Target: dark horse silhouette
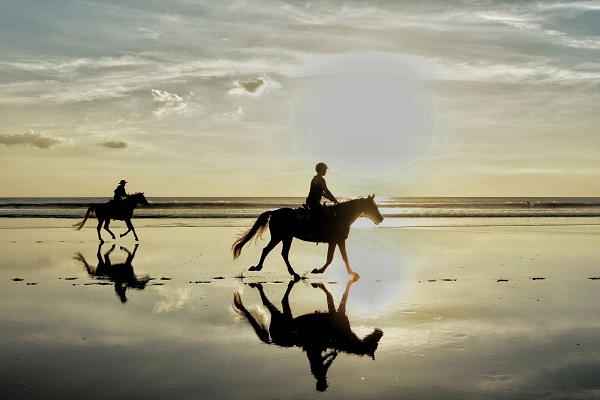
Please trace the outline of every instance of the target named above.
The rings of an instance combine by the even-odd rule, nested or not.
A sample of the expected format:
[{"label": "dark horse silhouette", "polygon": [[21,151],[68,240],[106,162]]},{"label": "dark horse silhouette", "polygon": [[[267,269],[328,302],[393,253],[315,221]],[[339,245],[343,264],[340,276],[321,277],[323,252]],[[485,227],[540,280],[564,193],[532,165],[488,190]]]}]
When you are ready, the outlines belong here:
[{"label": "dark horse silhouette", "polygon": [[112,200],[107,203],[90,205],[83,220],[73,225],[76,230],[81,230],[92,212],[94,212],[98,221],[97,229],[99,241],[103,243],[100,231],[104,222],[104,229],[110,233],[113,240],[116,236],[110,231],[109,226],[111,220],[124,220],[129,230],[119,236],[123,237],[132,231],[136,241],[139,240],[131,221],[133,215],[133,211],[138,204],[143,205],[149,205],[143,193],[137,193],[125,198],[119,206]]},{"label": "dark horse silhouette", "polygon": [[316,389],[323,392],[328,386],[326,373],[339,352],[361,356],[368,355],[374,359],[375,352],[383,333],[379,328],[361,339],[351,330],[349,319],[346,315],[346,306],[350,287],[357,280],[353,279],[348,282],[337,311],[332,296],[322,283],[313,283],[312,287],[319,288],[325,292],[328,308],[327,312],[318,311],[293,318],[289,302],[289,295],[296,281],[290,282],[282,300],[282,311],[278,310],[266,297],[261,284],[249,284],[258,289],[263,304],[270,312],[270,324],[268,328],[247,309],[242,302],[241,296],[238,292],[234,293],[234,298],[232,306],[235,311],[246,318],[253,328],[260,340],[268,344],[273,344],[283,347],[299,347],[306,352],[310,364],[311,372],[317,380]]},{"label": "dark horse silhouette", "polygon": [[270,241],[263,250],[259,263],[255,266],[250,267],[250,271],[260,271],[263,267],[263,263],[267,255],[279,242],[283,242],[282,255],[289,272],[296,280],[300,279],[299,275],[294,271],[288,259],[289,250],[294,237],[306,241],[315,242],[322,241],[328,243],[327,261],[320,269],[315,268],[311,273],[323,273],[332,261],[336,246],[338,246],[348,273],[356,278],[360,277],[351,268],[347,256],[345,242],[349,234],[350,226],[358,217],[366,217],[372,220],[375,224],[379,224],[383,219],[374,200],[374,195],[363,198],[351,200],[328,207],[332,216],[325,221],[325,229],[327,233],[324,238],[315,238],[310,236],[311,229],[307,228],[311,222],[307,222],[305,218],[307,211],[302,209],[283,208],[265,212],[259,216],[253,227],[246,232],[235,241],[232,247],[234,260],[238,258],[241,253],[243,246],[257,234],[261,236],[268,225],[271,237]]},{"label": "dark horse silhouette", "polygon": [[129,288],[141,290],[145,288],[150,279],[148,276],[139,278],[135,275],[132,264],[134,258],[138,247],[137,243],[132,254],[129,250],[122,246],[119,248],[128,254],[126,261],[123,263],[115,264],[111,263],[110,255],[115,249],[114,243],[109,250],[104,254],[103,258],[101,254],[102,242],[98,247],[97,253],[98,265],[94,267],[90,265],[81,253],[77,253],[73,258],[83,263],[89,275],[96,279],[107,280],[114,283],[115,292],[123,304],[127,302],[126,291]]}]

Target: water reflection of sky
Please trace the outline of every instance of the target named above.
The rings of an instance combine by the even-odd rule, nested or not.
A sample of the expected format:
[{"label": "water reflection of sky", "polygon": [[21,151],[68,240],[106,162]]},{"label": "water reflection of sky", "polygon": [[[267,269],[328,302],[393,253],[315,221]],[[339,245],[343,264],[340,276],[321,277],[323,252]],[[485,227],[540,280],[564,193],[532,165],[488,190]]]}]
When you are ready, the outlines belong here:
[{"label": "water reflection of sky", "polygon": [[[592,232],[521,232],[517,230],[462,232],[431,230],[412,231],[376,229],[352,231],[348,246],[351,264],[363,277],[351,287],[346,314],[356,334],[361,337],[377,327],[384,331],[374,359],[340,354],[328,371],[327,397],[428,398],[591,398],[599,392],[600,326],[597,319],[598,281],[588,279],[597,275],[597,236]],[[313,398],[318,395],[307,359],[300,348],[284,348],[263,344],[251,328],[230,309],[234,292],[240,290],[247,305],[262,308],[258,293],[234,278],[242,267],[210,246],[226,247],[236,230],[212,231],[213,245],[204,244],[188,230],[181,236],[160,242],[148,231],[132,263],[136,275],[154,277],[144,289],[127,291],[128,303],[120,303],[112,285],[99,285],[73,256],[79,251],[90,261],[96,258],[97,243],[20,236],[15,242],[4,234],[0,247],[0,344],[0,382],[3,392],[16,398],[46,398],[59,392],[66,398],[143,397],[147,398],[184,397],[229,398]],[[294,316],[326,309],[325,295],[309,284],[321,280],[338,303],[348,281],[338,254],[325,277],[296,284],[289,298]],[[264,273],[248,280],[266,279],[265,292],[278,307],[288,282],[278,254],[269,259]],[[293,244],[291,253],[299,269],[324,258],[325,247]],[[117,249],[113,254],[115,264],[126,260],[126,253]],[[260,245],[247,258],[252,261]]]}]

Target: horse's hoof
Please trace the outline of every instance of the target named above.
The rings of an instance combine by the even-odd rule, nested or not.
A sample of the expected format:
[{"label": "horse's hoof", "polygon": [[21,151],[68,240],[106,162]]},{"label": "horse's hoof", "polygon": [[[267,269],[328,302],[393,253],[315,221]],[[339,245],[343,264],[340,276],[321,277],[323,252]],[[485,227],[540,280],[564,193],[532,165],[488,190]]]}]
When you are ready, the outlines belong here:
[{"label": "horse's hoof", "polygon": [[294,282],[298,282],[301,278],[299,274],[295,273],[293,275],[293,280]]},{"label": "horse's hoof", "polygon": [[360,275],[359,274],[354,272],[352,275],[353,277],[352,281],[355,282],[359,280],[360,279]]},{"label": "horse's hoof", "polygon": [[312,270],[313,275],[314,274],[319,274],[323,272],[319,269],[316,268]]},{"label": "horse's hoof", "polygon": [[249,271],[260,271],[262,268],[262,266],[258,267],[260,266],[251,266],[249,269]]}]

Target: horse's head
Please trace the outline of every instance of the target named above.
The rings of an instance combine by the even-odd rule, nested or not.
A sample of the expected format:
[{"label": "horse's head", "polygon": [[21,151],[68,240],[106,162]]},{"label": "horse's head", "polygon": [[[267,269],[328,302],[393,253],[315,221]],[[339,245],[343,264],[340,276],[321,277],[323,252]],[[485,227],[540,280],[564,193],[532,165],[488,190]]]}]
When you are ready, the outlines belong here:
[{"label": "horse's head", "polygon": [[364,347],[364,354],[369,355],[374,361],[375,357],[375,352],[378,346],[380,340],[383,335],[383,331],[379,328],[375,328],[372,333],[364,337],[361,341],[361,343]]},{"label": "horse's head", "polygon": [[375,193],[374,195],[370,195],[365,199],[363,199],[363,206],[362,215],[370,219],[377,225],[382,222],[384,218],[382,216],[379,211],[378,207],[374,200]]},{"label": "horse's head", "polygon": [[147,206],[149,205],[149,203],[145,197],[143,192],[141,192],[130,196],[130,197],[135,203],[136,204]]}]

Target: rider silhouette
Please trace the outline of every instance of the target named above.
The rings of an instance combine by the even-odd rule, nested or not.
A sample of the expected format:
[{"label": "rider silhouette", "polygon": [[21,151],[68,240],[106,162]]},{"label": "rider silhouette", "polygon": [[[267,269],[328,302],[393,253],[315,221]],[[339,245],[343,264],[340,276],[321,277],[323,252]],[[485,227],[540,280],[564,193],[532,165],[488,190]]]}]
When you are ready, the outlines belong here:
[{"label": "rider silhouette", "polygon": [[337,200],[327,187],[326,182],[324,177],[328,168],[326,164],[321,162],[316,165],[315,169],[317,173],[312,179],[310,185],[309,193],[306,199],[306,205],[317,214],[323,215],[323,212],[321,202],[322,196],[333,202],[338,204]]},{"label": "rider silhouette", "polygon": [[315,168],[317,174],[312,178],[308,195],[306,199],[306,204],[313,216],[314,220],[313,226],[316,231],[308,234],[311,236],[316,235],[316,237],[324,240],[327,236],[327,229],[323,223],[326,219],[325,210],[321,203],[322,197],[323,197],[337,204],[337,200],[327,187],[326,182],[324,177],[328,168],[326,164],[320,161]]},{"label": "rider silhouette", "polygon": [[117,204],[121,203],[123,197],[129,197],[129,194],[126,193],[125,188],[125,184],[128,183],[124,180],[120,180],[119,184],[115,190],[114,191],[114,199]]}]

